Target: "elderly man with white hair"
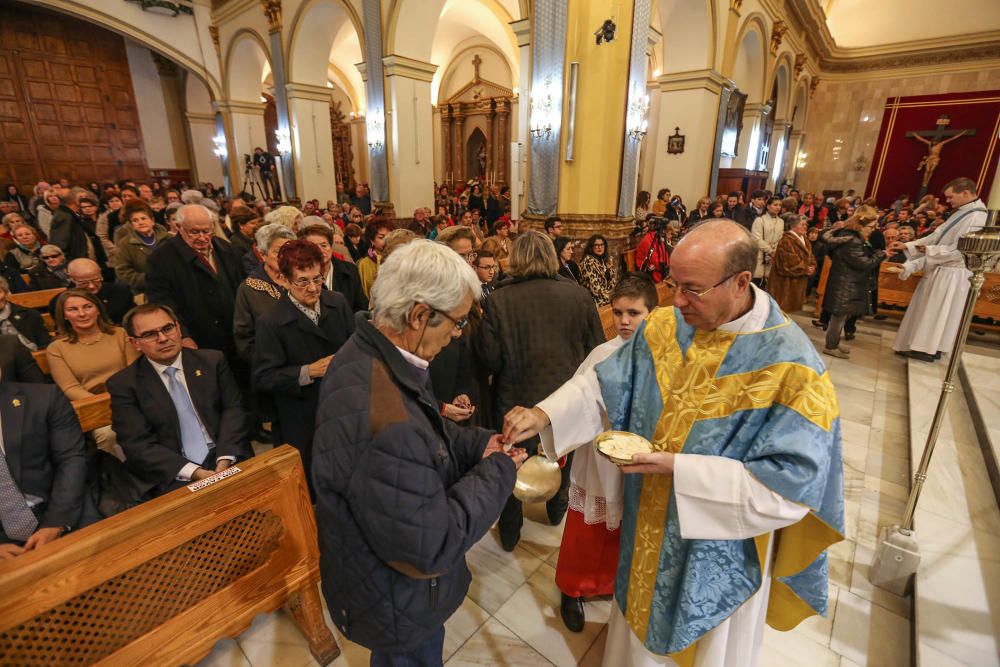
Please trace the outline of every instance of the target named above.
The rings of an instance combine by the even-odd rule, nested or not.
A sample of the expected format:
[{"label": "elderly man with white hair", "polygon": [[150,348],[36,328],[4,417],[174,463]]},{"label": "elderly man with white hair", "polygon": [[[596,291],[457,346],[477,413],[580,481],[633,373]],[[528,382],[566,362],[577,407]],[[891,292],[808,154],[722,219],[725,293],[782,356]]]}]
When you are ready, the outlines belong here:
[{"label": "elderly man with white hair", "polygon": [[313,453],[313,476],[321,553],[322,587],[334,622],[346,637],[371,649],[373,665],[400,664],[441,665],[445,622],[465,599],[471,577],[464,554],[487,532],[513,489],[516,470],[527,455],[521,449],[505,452],[503,439],[489,430],[459,427],[441,417],[429,383],[428,364],[452,339],[461,335],[480,290],[478,277],[468,263],[448,247],[419,239],[399,248],[383,263],[373,289],[373,313],[358,313],[354,335],[335,355],[321,386]]},{"label": "elderly man with white hair", "polygon": [[179,208],[174,218],[179,230],[178,235],[161,243],[159,248],[149,257],[146,284],[147,302],[171,306],[183,326],[186,345],[221,350],[226,356],[240,380],[233,337],[233,317],[236,291],[246,276],[241,257],[229,243],[215,236],[216,215],[200,204],[189,204]]}]

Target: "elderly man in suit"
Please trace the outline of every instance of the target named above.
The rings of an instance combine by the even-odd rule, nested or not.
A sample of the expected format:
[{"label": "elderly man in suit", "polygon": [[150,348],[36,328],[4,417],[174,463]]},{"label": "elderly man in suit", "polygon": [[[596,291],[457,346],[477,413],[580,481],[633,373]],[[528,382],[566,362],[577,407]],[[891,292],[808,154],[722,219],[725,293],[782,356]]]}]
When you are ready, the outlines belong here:
[{"label": "elderly man in suit", "polygon": [[[124,316],[135,303],[131,289],[123,283],[105,282],[99,265],[94,261],[88,258],[81,258],[70,261],[66,270],[72,286],[94,294],[104,305],[109,318],[116,324],[120,324]],[[49,312],[55,317],[57,296],[49,302]]]},{"label": "elderly man in suit", "polygon": [[108,380],[107,388],[111,396],[112,425],[126,456],[125,466],[139,482],[139,490],[144,497],[153,497],[224,470],[234,461],[251,456],[249,416],[242,406],[240,391],[222,354],[214,350],[182,349],[180,324],[170,307],[154,304],[145,304],[136,307],[126,315],[124,325],[133,346],[144,355]]},{"label": "elderly man in suit", "polygon": [[236,291],[246,276],[241,256],[229,243],[215,236],[216,215],[200,204],[190,204],[179,208],[174,218],[181,232],[177,236],[163,243],[149,258],[146,293],[148,302],[167,305],[175,312],[184,330],[186,345],[208,348],[222,351],[231,364],[237,358],[233,336],[233,318]]},{"label": "elderly man in suit", "polygon": [[70,403],[55,385],[10,383],[0,372],[0,431],[0,560],[10,559],[39,547],[96,518],[93,512],[84,512],[87,468],[83,436],[78,419]]}]

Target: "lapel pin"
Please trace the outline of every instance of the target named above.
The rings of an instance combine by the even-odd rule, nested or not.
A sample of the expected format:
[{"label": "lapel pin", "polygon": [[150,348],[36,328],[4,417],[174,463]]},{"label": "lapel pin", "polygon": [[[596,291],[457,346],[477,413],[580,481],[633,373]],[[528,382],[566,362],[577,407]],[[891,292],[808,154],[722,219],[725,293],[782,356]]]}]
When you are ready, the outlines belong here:
[{"label": "lapel pin", "polygon": [[200,369],[196,369],[195,374],[196,377],[200,377],[202,376],[202,372]]},{"label": "lapel pin", "polygon": [[21,406],[21,402],[20,400],[16,398],[12,400],[12,406],[16,408]]}]

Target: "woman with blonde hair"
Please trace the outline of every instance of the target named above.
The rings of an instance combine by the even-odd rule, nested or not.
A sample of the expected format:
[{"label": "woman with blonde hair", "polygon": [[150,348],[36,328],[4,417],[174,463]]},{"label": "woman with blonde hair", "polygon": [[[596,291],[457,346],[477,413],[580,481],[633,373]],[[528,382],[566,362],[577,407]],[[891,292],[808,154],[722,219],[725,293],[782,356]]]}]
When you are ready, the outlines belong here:
[{"label": "woman with blonde hair", "polygon": [[872,313],[872,294],[875,271],[886,256],[884,251],[874,250],[868,240],[878,224],[878,212],[870,206],[861,206],[845,223],[841,229],[831,229],[824,233],[822,238],[829,248],[829,256],[832,262],[822,308],[831,314],[827,330],[824,354],[843,359],[849,358],[850,350],[840,345],[841,333],[849,319]]}]

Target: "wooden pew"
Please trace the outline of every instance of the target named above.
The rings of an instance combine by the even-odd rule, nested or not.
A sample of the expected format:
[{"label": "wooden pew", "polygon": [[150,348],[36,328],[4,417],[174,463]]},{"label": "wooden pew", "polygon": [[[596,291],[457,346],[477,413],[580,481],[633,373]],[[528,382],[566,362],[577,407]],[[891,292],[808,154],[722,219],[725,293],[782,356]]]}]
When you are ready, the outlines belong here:
[{"label": "wooden pew", "polygon": [[111,417],[110,394],[102,393],[89,398],[72,401],[72,405],[78,416],[82,430],[86,433],[98,428],[111,425]]},{"label": "wooden pew", "polygon": [[318,590],[319,568],[315,520],[298,451],[286,445],[236,465],[239,471],[193,491],[185,487],[73,533],[22,556],[0,563],[0,655],[6,665],[140,665],[147,667],[192,664],[208,654],[218,639],[235,636],[249,626],[255,616],[284,606],[308,640],[313,657],[322,665],[330,664],[341,652],[325,622]]},{"label": "wooden pew", "polygon": [[40,350],[32,351],[32,355],[35,361],[41,370],[46,375],[51,375],[45,350]]},{"label": "wooden pew", "polygon": [[65,291],[65,288],[56,288],[52,289],[28,291],[9,295],[8,300],[25,308],[40,309],[48,309],[49,304],[52,299]]}]

